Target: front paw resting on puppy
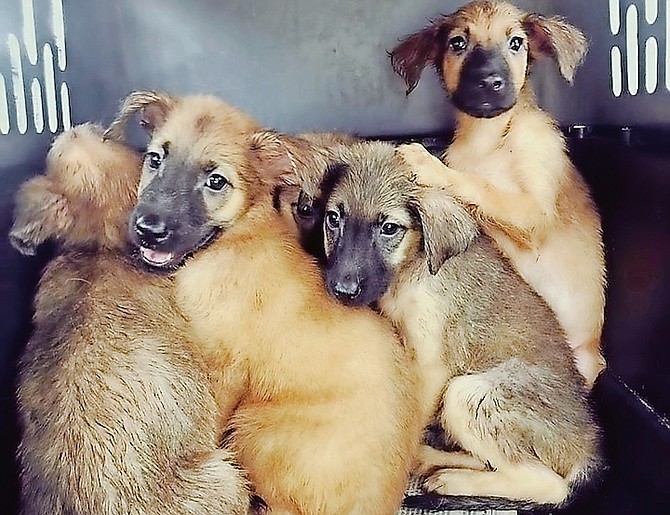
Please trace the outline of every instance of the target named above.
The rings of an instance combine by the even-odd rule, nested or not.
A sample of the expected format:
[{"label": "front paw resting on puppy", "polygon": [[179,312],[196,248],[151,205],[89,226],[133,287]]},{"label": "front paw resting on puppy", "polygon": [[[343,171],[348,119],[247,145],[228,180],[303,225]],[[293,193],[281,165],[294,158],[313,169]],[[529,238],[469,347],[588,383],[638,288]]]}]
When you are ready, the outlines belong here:
[{"label": "front paw resting on puppy", "polygon": [[395,150],[412,169],[416,177],[415,182],[421,186],[435,187],[444,189],[448,189],[453,181],[452,176],[458,172],[448,167],[419,143],[412,143],[398,146]]}]

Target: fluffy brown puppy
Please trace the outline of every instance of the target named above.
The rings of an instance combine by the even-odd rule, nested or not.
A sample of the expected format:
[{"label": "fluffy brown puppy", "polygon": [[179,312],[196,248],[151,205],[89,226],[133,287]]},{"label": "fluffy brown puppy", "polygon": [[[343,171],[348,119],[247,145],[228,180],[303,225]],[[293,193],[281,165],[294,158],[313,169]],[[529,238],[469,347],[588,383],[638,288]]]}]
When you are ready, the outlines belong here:
[{"label": "fluffy brown puppy", "polygon": [[28,180],[17,194],[15,220],[10,235],[13,245],[25,254],[32,254],[41,242],[55,240],[60,251],[43,272],[35,300],[34,332],[20,360],[17,396],[22,435],[18,451],[23,514],[112,515],[143,514],[161,515],[246,514],[250,503],[245,482],[227,450],[216,448],[220,437],[217,408],[201,363],[192,350],[185,321],[175,308],[170,280],[141,272],[125,259],[128,217],[135,199],[142,158],[122,144],[103,140],[101,128],[84,124],[57,136],[47,156],[47,173]]},{"label": "fluffy brown puppy", "polygon": [[546,303],[520,278],[486,235],[479,235],[475,221],[461,205],[440,189],[420,188],[411,180],[412,172],[390,145],[378,142],[353,145],[339,150],[331,169],[338,170],[331,192],[325,200],[326,283],[331,294],[349,305],[375,305],[390,319],[416,353],[423,388],[422,419],[427,425],[435,413],[448,438],[468,453],[442,453],[425,446],[420,471],[428,474],[427,489],[445,495],[500,497],[543,504],[566,503],[576,487],[591,479],[600,464],[598,426],[589,409],[586,390],[560,326]]},{"label": "fluffy brown puppy", "polygon": [[564,139],[554,120],[536,104],[528,78],[529,67],[535,59],[545,56],[554,57],[565,80],[570,82],[587,49],[586,39],[579,30],[559,18],[527,13],[505,2],[475,1],[464,6],[454,13],[440,18],[424,29],[405,38],[391,53],[393,67],[406,81],[409,93],[418,83],[423,68],[430,63],[436,68],[457,110],[455,137],[443,156],[444,164],[418,145],[406,146],[401,150],[405,158],[416,170],[422,183],[442,186],[471,209],[484,230],[511,261],[517,270],[549,304],[566,332],[580,371],[590,386],[605,366],[600,344],[604,313],[605,268],[600,219],[586,185],[566,153]]},{"label": "fluffy brown puppy", "polygon": [[393,514],[399,508],[421,430],[417,415],[414,362],[387,322],[365,309],[347,309],[328,297],[316,262],[308,257],[273,205],[273,191],[284,175],[293,172],[289,160],[276,153],[274,138],[265,133],[252,136],[257,128],[249,118],[215,97],[192,96],[178,98],[139,92],[131,95],[122,119],[131,111],[142,111],[145,125],[151,129],[138,200],[131,219],[132,236],[144,266],[159,273],[174,272],[177,300],[203,347],[210,367],[221,371],[219,398],[238,400],[220,408],[231,412],[230,441],[258,494],[265,500],[273,514]]}]

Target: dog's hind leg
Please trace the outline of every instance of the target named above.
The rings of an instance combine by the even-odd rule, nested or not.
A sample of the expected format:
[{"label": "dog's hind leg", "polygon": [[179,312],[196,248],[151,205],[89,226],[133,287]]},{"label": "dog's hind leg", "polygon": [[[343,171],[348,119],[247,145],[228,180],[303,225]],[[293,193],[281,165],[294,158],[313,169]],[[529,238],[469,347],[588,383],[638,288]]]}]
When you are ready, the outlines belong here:
[{"label": "dog's hind leg", "polygon": [[[444,495],[455,495],[497,497],[546,503],[558,504],[567,498],[569,490],[566,480],[540,462],[529,457],[522,457],[517,449],[507,449],[507,453],[500,447],[510,445],[510,438],[499,430],[506,431],[491,419],[491,409],[497,409],[497,399],[493,398],[491,384],[485,374],[459,376],[451,381],[445,393],[443,412],[443,422],[451,435],[460,445],[482,461],[490,464],[493,470],[486,471],[448,468],[437,471],[429,477],[425,484],[428,490]],[[511,453],[516,456],[506,456]]]},{"label": "dog's hind leg", "polygon": [[165,513],[197,514],[211,514],[224,513],[232,515],[246,515],[248,511],[248,503],[246,497],[248,487],[241,471],[233,462],[233,455],[224,449],[217,449],[195,456],[190,456],[184,459],[175,470],[169,489],[173,494],[174,506],[170,506],[170,512],[166,508]]},{"label": "dog's hind leg", "polygon": [[441,494],[491,496],[542,503],[559,504],[567,499],[572,489],[570,478],[578,468],[588,474],[590,464],[598,460],[597,439],[593,423],[584,407],[580,408],[579,397],[569,391],[569,387],[561,383],[560,378],[543,367],[528,365],[517,359],[512,359],[484,373],[460,376],[452,379],[445,390],[441,422],[451,438],[472,455],[490,466],[492,470],[486,471],[448,468],[435,472],[426,483],[429,489]]}]

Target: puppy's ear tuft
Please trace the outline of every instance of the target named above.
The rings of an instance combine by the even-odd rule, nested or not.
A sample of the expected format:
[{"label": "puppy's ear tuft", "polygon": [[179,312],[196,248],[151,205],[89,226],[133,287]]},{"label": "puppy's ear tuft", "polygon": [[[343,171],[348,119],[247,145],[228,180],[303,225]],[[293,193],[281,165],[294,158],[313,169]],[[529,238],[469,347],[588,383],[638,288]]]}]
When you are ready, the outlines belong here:
[{"label": "puppy's ear tuft", "polygon": [[67,232],[73,221],[66,198],[54,190],[52,182],[46,176],[40,175],[29,180],[23,184],[17,193],[15,200],[14,219],[9,235],[11,245],[24,255],[35,255],[37,248],[47,240],[60,238]]},{"label": "puppy's ear tuft", "polygon": [[[252,135],[249,146],[249,156],[251,165],[259,171],[260,176],[274,181],[279,180],[288,185],[304,187],[309,185],[310,189],[316,189],[315,185],[320,179],[326,166],[325,148],[318,142],[314,143],[306,138],[282,134],[269,130],[263,130]],[[328,138],[324,134],[322,138]]]},{"label": "puppy's ear tuft", "polygon": [[296,165],[288,143],[283,136],[274,131],[268,130],[264,130],[255,133],[251,136],[249,144],[249,159],[251,164],[259,173],[261,178],[269,179],[273,180],[281,178],[286,179],[293,176],[296,169]]},{"label": "puppy's ear tuft", "polygon": [[572,83],[576,70],[583,61],[588,50],[588,42],[584,33],[559,17],[545,17],[540,14],[526,14],[523,20],[524,29],[529,37],[531,59],[537,59],[543,56],[548,56],[555,60],[562,75],[568,83]]},{"label": "puppy's ear tuft", "polygon": [[475,221],[465,208],[443,191],[422,187],[419,193],[419,198],[412,203],[410,207],[420,220],[423,238],[423,247],[428,263],[429,270],[432,275],[436,274],[447,259],[465,251],[473,240],[478,236],[479,232]]},{"label": "puppy's ear tuft", "polygon": [[151,91],[136,91],[129,94],[123,101],[119,109],[115,118],[106,131],[104,137],[107,139],[114,139],[118,141],[124,141],[126,126],[131,117],[136,113],[140,113],[140,124],[150,135],[163,124],[169,112],[174,105],[175,99],[168,94]]},{"label": "puppy's ear tuft", "polygon": [[435,65],[442,56],[439,43],[441,39],[440,36],[447,18],[440,22],[434,22],[420,31],[405,37],[389,54],[392,66],[395,72],[404,80],[407,87],[406,95],[410,94],[417,85],[424,69],[429,63]]}]

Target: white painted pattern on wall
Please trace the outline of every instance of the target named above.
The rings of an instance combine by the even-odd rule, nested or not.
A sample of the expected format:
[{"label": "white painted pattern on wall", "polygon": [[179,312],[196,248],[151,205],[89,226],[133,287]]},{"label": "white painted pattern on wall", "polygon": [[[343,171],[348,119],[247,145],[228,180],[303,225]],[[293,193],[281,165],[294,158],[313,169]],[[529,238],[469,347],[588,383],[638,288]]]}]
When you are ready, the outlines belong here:
[{"label": "white painted pattern on wall", "polygon": [[670,91],[670,0],[666,0],[665,32],[665,82],[666,90]]},{"label": "white painted pattern on wall", "polygon": [[[608,0],[610,33],[615,37],[615,43],[610,50],[610,73],[612,94],[616,97],[626,94],[632,96],[644,93],[651,95],[659,91],[659,85],[664,83],[658,78],[663,74],[665,78],[665,92],[670,91],[670,0],[661,0],[661,8],[665,10],[665,16],[659,16],[659,0]],[[659,42],[666,41],[663,46]]]},{"label": "white painted pattern on wall", "polygon": [[[21,23],[17,30],[0,36],[0,134],[8,134],[15,129],[21,135],[31,131],[40,134],[47,128],[53,133],[71,126],[69,89],[63,74],[66,69],[65,22],[62,0],[4,0],[20,2]],[[40,35],[50,34],[50,40],[40,42]],[[35,6],[39,13],[48,13],[48,18],[36,16]],[[46,26],[41,28],[40,23]]]},{"label": "white painted pattern on wall", "polygon": [[639,85],[639,55],[638,32],[638,11],[636,5],[629,5],[626,11],[625,22],[626,46],[626,71],[628,91],[633,96],[637,94]]}]

